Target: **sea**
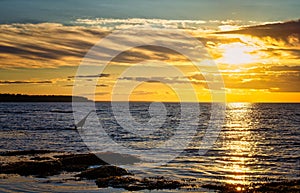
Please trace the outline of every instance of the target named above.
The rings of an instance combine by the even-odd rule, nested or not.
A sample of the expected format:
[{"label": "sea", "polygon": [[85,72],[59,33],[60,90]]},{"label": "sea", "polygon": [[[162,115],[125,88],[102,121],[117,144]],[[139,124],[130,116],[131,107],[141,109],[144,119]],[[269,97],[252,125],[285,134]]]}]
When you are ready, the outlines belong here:
[{"label": "sea", "polygon": [[[133,155],[142,161],[128,165],[119,165],[139,176],[162,176],[172,179],[186,179],[200,184],[217,183],[249,184],[253,183],[299,179],[300,175],[300,104],[294,103],[229,103],[225,105],[209,103],[150,103],[144,102],[118,103],[101,102],[92,104],[92,109],[86,108],[86,104],[75,105],[71,103],[0,103],[0,152],[31,150],[46,150],[76,153],[99,152],[109,152]],[[127,192],[121,189],[99,189],[93,181],[75,181],[69,180],[61,181],[60,179],[70,177],[68,173],[57,176],[52,176],[48,178],[24,177],[13,175],[0,178],[0,192]],[[156,192],[175,192],[168,190],[162,190]]]}]

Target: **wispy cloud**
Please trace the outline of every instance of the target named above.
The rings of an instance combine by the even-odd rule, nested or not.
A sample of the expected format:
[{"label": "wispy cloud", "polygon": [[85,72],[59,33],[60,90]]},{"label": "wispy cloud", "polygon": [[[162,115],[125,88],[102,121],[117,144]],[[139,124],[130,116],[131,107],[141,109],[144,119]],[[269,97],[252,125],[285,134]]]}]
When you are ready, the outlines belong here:
[{"label": "wispy cloud", "polygon": [[[81,26],[66,26],[54,23],[43,23],[39,24],[22,24],[0,25],[1,32],[0,37],[3,41],[0,47],[0,55],[1,61],[0,68],[16,68],[20,67],[27,68],[53,68],[61,66],[78,66],[89,49],[110,32],[101,27]],[[167,48],[151,46],[145,46],[143,47],[136,48],[123,52],[111,61],[118,64],[123,63],[135,63],[150,59],[155,60],[176,61],[187,60],[179,54]],[[103,46],[101,53],[95,53],[98,60],[106,60],[110,52],[115,51]],[[134,41],[131,36],[128,35],[128,37],[124,36],[123,39],[116,39],[113,45],[117,46],[127,41]],[[169,37],[165,37],[166,39],[161,41],[172,41],[172,33]],[[182,45],[180,46],[186,46],[185,40],[178,40]],[[151,32],[149,32],[148,36],[151,37]]]},{"label": "wispy cloud", "polygon": [[89,49],[92,46],[101,38],[105,36],[107,32],[98,28],[91,28],[76,26],[64,26],[60,24],[52,23],[43,23],[41,24],[22,24],[0,25],[0,39],[3,40],[0,49],[0,53],[1,61],[0,68],[22,67],[29,68],[40,67],[45,68],[63,66],[77,66],[82,58]]},{"label": "wispy cloud", "polygon": [[85,75],[71,76],[66,77],[68,78],[101,78],[108,77],[111,75],[109,74],[101,73],[103,74],[89,75]]},{"label": "wispy cloud", "polygon": [[206,22],[208,21],[200,20],[176,20],[154,19],[135,18],[121,19],[113,19],[101,18],[98,18],[94,19],[77,19],[74,23],[82,25],[99,26],[103,27],[102,28],[110,30],[115,29],[122,29],[135,26],[135,27],[140,26],[149,26],[163,28],[174,28],[179,29],[177,28],[188,29],[200,29],[205,26],[203,25],[208,23]]},{"label": "wispy cloud", "polygon": [[250,69],[243,72],[232,72],[223,73],[223,77],[227,88],[238,89],[258,89],[267,90],[271,92],[300,92],[300,87],[298,86],[300,82],[300,66],[272,66],[270,67],[259,67]]},{"label": "wispy cloud", "polygon": [[49,80],[41,81],[26,81],[22,80],[6,81],[0,80],[0,85],[15,84],[52,84],[53,82]]},{"label": "wispy cloud", "polygon": [[227,27],[229,27],[225,30],[232,29],[238,29],[243,26],[246,26],[262,24],[262,22],[256,21],[234,20],[183,20],[185,19],[180,20],[168,19],[170,20],[164,19],[156,19],[134,18],[123,19],[101,18],[90,19],[84,18],[79,18],[73,23],[79,25],[98,26],[108,30],[129,28],[127,27],[149,26],[159,28],[172,28],[190,30],[204,31],[206,32],[223,30]]}]

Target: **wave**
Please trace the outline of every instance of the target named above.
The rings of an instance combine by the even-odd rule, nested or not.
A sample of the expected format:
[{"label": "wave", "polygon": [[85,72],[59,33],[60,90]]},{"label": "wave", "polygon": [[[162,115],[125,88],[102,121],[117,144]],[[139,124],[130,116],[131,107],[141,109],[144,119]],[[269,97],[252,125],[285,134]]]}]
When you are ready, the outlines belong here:
[{"label": "wave", "polygon": [[50,110],[50,112],[55,113],[73,113],[73,111],[71,110]]}]

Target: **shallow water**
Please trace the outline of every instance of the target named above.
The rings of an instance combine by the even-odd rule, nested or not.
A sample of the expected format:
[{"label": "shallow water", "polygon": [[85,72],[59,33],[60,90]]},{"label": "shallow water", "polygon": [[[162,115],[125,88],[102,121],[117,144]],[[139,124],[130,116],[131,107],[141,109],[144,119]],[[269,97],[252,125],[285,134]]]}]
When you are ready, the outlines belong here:
[{"label": "shallow water", "polygon": [[[96,113],[88,117],[84,128],[90,131],[93,136],[94,129],[99,127],[96,120],[99,120],[105,132],[101,134],[113,140],[109,150],[118,152],[121,146],[125,148],[122,153],[127,150],[135,150],[132,154],[142,158],[148,157],[154,162],[161,162],[170,161],[162,166],[149,169],[151,164],[147,161],[129,166],[123,166],[141,176],[154,176],[161,175],[172,178],[195,179],[197,183],[203,183],[222,182],[247,184],[253,182],[287,179],[300,179],[300,104],[267,104],[233,103],[227,105],[221,131],[213,130],[218,136],[217,140],[205,155],[199,155],[198,151],[211,117],[211,104],[199,104],[199,120],[189,118],[195,116],[195,104],[186,105],[187,111],[183,112],[178,103],[167,103],[163,109],[161,105],[152,106],[148,103],[130,103],[130,117],[126,116],[126,110],[120,104],[119,112],[121,116],[113,116],[117,112],[113,112],[109,103],[96,103]],[[72,109],[72,103],[0,103],[0,136],[1,140],[0,151],[39,149],[73,152],[84,152],[88,151],[86,144],[74,128],[74,123],[73,110],[82,117],[87,114],[79,108]],[[70,192],[79,191],[97,192],[97,188],[94,182],[84,181],[85,182],[72,181],[56,182],[55,180],[45,183],[47,179],[27,178],[15,176],[0,180],[0,192],[21,192],[26,190],[52,192]],[[179,140],[186,136],[186,140],[194,140],[187,146],[170,148],[166,148],[158,152],[148,151],[168,140]],[[92,141],[99,138],[89,138],[94,147],[106,147],[108,141]],[[171,162],[167,156],[162,156],[162,151],[167,155],[172,153],[178,157]],[[130,125],[134,121],[134,128],[123,127]],[[106,192],[115,192],[115,189],[105,189]],[[195,128],[195,133],[190,132],[191,128]],[[181,122],[188,123],[182,127]],[[183,152],[179,155],[181,148]]]}]

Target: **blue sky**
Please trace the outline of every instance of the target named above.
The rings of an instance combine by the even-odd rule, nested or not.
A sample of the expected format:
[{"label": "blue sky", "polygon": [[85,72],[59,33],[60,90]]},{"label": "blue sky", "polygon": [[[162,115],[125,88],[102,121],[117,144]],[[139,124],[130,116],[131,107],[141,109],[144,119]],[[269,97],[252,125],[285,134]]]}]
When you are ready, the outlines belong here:
[{"label": "blue sky", "polygon": [[67,24],[79,18],[149,18],[172,19],[223,20],[231,19],[236,20],[271,21],[298,19],[299,15],[300,0],[264,0],[256,1],[246,0],[242,1],[236,0],[151,0],[0,0],[0,23],[28,23],[55,22]]}]

